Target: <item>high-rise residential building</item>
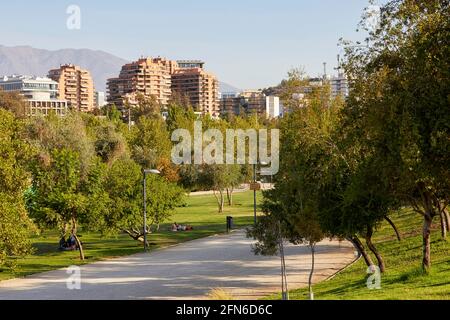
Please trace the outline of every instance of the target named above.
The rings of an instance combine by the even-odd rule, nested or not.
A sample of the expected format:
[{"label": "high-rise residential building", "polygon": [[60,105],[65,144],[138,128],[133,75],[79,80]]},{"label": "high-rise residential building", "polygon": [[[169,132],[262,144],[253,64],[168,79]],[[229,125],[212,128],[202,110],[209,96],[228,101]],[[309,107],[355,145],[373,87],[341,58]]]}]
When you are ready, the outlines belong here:
[{"label": "high-rise residential building", "polygon": [[101,108],[107,104],[106,99],[106,97],[105,92],[97,92],[99,91],[95,92],[95,107],[97,108]]},{"label": "high-rise residential building", "polygon": [[237,96],[223,96],[220,100],[220,111],[221,115],[225,115],[230,114],[239,115],[241,110],[241,106],[243,108],[241,101],[242,101],[241,97]]},{"label": "high-rise residential building", "polygon": [[59,93],[58,95],[60,99],[67,100],[70,108],[74,110],[85,112],[89,112],[93,110],[95,106],[94,103],[94,86],[92,78],[89,72],[77,66],[70,64],[63,65],[58,69],[49,70],[49,77],[58,83],[59,87]]},{"label": "high-rise residential building", "polygon": [[193,69],[197,68],[204,69],[205,62],[204,62],[200,60],[177,60],[178,68],[183,69]]},{"label": "high-rise residential building", "polygon": [[243,91],[240,95],[242,99],[243,97],[244,103],[244,108],[246,112],[252,114],[250,113],[264,114],[266,111],[266,97],[262,90],[245,90],[247,91]]},{"label": "high-rise residential building", "polygon": [[332,77],[330,82],[331,84],[331,90],[333,98],[340,96],[344,98],[348,97],[349,93],[349,88],[348,81],[346,77],[343,73],[339,73],[337,77]]},{"label": "high-rise residential building", "polygon": [[177,94],[187,98],[196,111],[204,114],[208,114],[214,117],[218,117],[220,112],[219,98],[219,83],[216,77],[212,74],[207,72],[203,69],[204,63],[197,60],[190,61],[178,61],[179,68],[172,73],[172,90],[174,94]]},{"label": "high-rise residential building", "polygon": [[224,94],[221,95],[220,106],[220,111],[221,115],[233,114],[238,115],[242,112],[249,114],[255,113],[260,115],[264,115],[268,118],[276,118],[282,116],[282,105],[278,96],[267,96],[260,90],[248,90],[240,93],[232,95]]},{"label": "high-rise residential building", "polygon": [[108,90],[108,102],[116,105],[120,110],[127,105],[132,106],[137,104],[137,98],[139,94],[145,97],[154,97],[163,107],[167,105],[170,99],[175,95],[185,98],[199,112],[203,114],[209,114],[215,117],[219,115],[219,101],[218,96],[219,84],[217,78],[203,69],[204,62],[197,60],[186,60],[174,61],[162,58],[142,58],[137,61],[124,65],[118,77],[109,79],[107,84]]},{"label": "high-rise residential building", "polygon": [[135,106],[137,95],[141,94],[145,97],[153,97],[163,106],[167,105],[171,97],[171,75],[178,67],[176,62],[162,58],[142,58],[137,61],[124,65],[121,70],[119,77],[108,79],[107,85],[108,89],[108,102],[116,105],[119,109],[124,107],[127,104]]},{"label": "high-rise residential building", "polygon": [[66,115],[68,107],[66,100],[57,100],[58,90],[58,83],[49,78],[41,77],[23,76],[15,75],[13,76],[0,78],[0,89],[7,92],[19,92],[28,102],[28,106],[27,115],[39,115],[37,114],[48,115],[51,111],[58,115]]}]

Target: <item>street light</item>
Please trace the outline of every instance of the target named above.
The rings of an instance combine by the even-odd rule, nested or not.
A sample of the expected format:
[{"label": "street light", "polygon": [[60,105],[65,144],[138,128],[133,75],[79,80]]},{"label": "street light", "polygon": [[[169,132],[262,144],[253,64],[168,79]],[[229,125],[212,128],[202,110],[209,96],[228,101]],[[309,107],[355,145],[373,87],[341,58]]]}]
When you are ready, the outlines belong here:
[{"label": "street light", "polygon": [[147,244],[147,222],[146,205],[147,201],[146,184],[146,178],[148,174],[152,174],[159,175],[160,171],[159,170],[151,169],[144,169],[143,172],[143,211],[144,209],[143,216],[143,222],[144,242],[144,250],[146,253],[148,249]]},{"label": "street light", "polygon": [[257,167],[256,163],[254,164],[253,165],[253,179],[254,187],[253,185],[254,197],[254,224],[256,227],[257,221],[257,213],[256,196],[256,186],[257,180],[256,165]]}]

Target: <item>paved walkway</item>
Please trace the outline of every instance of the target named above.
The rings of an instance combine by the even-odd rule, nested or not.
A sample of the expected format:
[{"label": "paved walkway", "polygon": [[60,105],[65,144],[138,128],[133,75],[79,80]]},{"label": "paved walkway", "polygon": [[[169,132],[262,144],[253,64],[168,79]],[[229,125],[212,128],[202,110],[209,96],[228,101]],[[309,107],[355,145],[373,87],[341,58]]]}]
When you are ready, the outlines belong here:
[{"label": "paved walkway", "polygon": [[[21,279],[16,279],[0,282],[0,300],[9,299],[20,299],[31,300],[35,299],[68,300],[87,299],[91,300],[142,299],[202,299],[213,288],[222,288],[239,299],[254,299],[280,291],[280,261],[278,257],[267,257],[255,256],[251,251],[252,240],[246,239],[244,231],[237,231],[227,235],[215,236],[197,240],[146,254],[140,254],[86,265],[81,268],[82,281],[80,290],[68,290],[66,284],[68,276],[65,269],[48,272]],[[322,280],[330,276],[354,260],[353,247],[347,242],[331,242],[327,240],[319,244],[317,248],[315,282]],[[310,264],[310,254],[308,248],[289,246],[285,249],[289,285],[291,289],[306,286]]]},{"label": "paved walkway", "polygon": [[[214,195],[214,191],[198,191],[194,192],[192,192],[188,195],[192,196]],[[246,185],[243,185],[239,188],[238,189],[234,189],[233,193],[241,193],[245,192],[250,191],[250,187],[248,184],[244,184]],[[270,183],[261,183],[261,190],[268,190],[272,189],[274,185]]]}]

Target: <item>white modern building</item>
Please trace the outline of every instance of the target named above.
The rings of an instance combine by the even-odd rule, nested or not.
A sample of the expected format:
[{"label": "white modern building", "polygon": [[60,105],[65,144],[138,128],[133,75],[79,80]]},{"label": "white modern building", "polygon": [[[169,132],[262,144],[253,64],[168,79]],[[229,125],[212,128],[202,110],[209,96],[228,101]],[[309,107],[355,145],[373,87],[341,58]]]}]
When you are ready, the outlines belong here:
[{"label": "white modern building", "polygon": [[57,100],[58,90],[58,83],[49,78],[18,75],[14,75],[12,76],[0,78],[0,89],[7,92],[19,92],[29,103],[29,108],[26,113],[29,115],[36,115],[40,114],[47,115],[52,111],[58,115],[66,115],[68,107],[66,100]]},{"label": "white modern building", "polygon": [[332,97],[334,98],[338,96],[340,96],[344,98],[344,99],[348,97],[349,93],[349,88],[348,81],[344,74],[343,73],[339,73],[337,77],[332,77],[330,82],[331,84]]},{"label": "white modern building", "polygon": [[269,118],[277,118],[281,116],[282,114],[282,107],[280,103],[280,98],[276,96],[267,96],[266,99],[266,116]]},{"label": "white modern building", "polygon": [[107,104],[105,92],[95,92],[95,107],[97,108],[101,108]]}]

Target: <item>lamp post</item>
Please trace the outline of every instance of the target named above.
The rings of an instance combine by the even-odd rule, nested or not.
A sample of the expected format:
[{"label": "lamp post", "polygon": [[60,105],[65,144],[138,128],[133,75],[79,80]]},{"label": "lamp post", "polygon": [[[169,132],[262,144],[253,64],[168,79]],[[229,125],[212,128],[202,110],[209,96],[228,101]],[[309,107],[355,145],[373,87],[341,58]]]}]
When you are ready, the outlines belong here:
[{"label": "lamp post", "polygon": [[[256,189],[257,181],[257,163],[253,164],[253,179],[254,203],[254,224],[256,227],[257,219],[257,187]],[[258,162],[259,165],[264,166],[269,165],[265,162]]]},{"label": "lamp post", "polygon": [[154,174],[159,175],[160,171],[152,169],[144,169],[143,172],[143,222],[144,242],[144,250],[146,253],[148,249],[147,242],[147,212],[146,207],[147,201],[146,184],[146,180],[147,174]]},{"label": "lamp post", "polygon": [[[256,187],[253,187],[254,195],[254,223],[255,227],[257,223],[257,212],[256,195]],[[257,182],[257,178],[256,167],[257,167],[256,163],[254,164],[253,165],[253,180],[254,186],[255,186]]]}]

